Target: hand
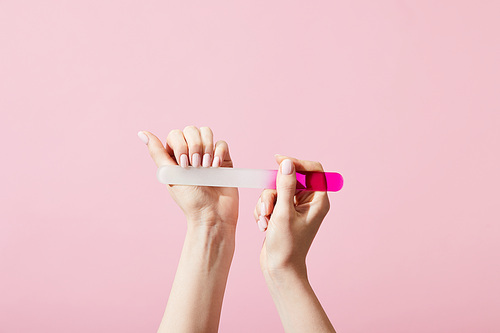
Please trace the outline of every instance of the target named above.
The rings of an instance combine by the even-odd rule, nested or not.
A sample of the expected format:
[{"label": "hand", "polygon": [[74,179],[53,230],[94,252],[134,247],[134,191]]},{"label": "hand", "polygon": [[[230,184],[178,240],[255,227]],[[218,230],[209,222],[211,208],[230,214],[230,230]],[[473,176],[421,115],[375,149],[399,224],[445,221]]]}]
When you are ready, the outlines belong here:
[{"label": "hand", "polygon": [[[166,140],[166,146],[153,134],[147,131],[138,132],[139,137],[147,144],[151,156],[157,167],[165,165],[179,165],[183,167],[190,165],[194,167],[234,167],[230,156],[228,146],[225,141],[217,141],[214,148],[213,139],[213,133],[209,127],[200,127],[188,126],[182,131],[176,129],[171,131]],[[177,185],[166,185],[172,197],[182,210],[188,219],[188,225],[199,226],[219,226],[235,228],[238,216],[238,207],[239,197],[237,188]]]},{"label": "hand", "polygon": [[264,190],[260,197],[255,210],[254,215],[261,230],[267,231],[260,257],[260,264],[268,287],[281,319],[285,332],[328,332],[335,333],[334,329],[312,288],[308,280],[306,265],[305,261],[308,251],[319,228],[330,207],[327,192],[296,190],[296,170],[303,171],[323,171],[321,164],[317,162],[299,160],[292,158],[277,155],[276,160],[280,165],[277,177],[277,190]]},{"label": "hand", "polygon": [[307,275],[305,261],[307,253],[320,226],[330,207],[327,192],[296,190],[296,181],[295,170],[302,171],[324,171],[319,162],[306,161],[279,155],[275,155],[276,159],[280,166],[277,178],[277,190],[266,189],[262,193],[255,208],[254,215],[261,231],[267,231],[260,257],[260,264],[263,272],[271,275],[285,271],[293,271],[303,276]]}]

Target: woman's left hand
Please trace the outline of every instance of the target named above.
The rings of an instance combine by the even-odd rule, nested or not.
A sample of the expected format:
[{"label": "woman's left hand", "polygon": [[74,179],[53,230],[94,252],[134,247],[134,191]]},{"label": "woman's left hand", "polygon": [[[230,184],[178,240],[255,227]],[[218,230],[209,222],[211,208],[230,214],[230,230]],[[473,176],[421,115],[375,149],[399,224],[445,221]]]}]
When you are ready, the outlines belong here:
[{"label": "woman's left hand", "polygon": [[[147,144],[151,156],[157,167],[165,165],[179,165],[183,167],[191,166],[196,167],[234,167],[230,156],[228,146],[225,141],[217,141],[214,146],[212,129],[205,127],[186,126],[183,131],[176,129],[171,131],[167,137],[165,147],[155,135],[147,131],[138,132],[139,137]],[[172,197],[186,215],[188,222],[188,226],[214,226],[235,228],[238,216],[238,209],[239,197],[238,188],[179,185],[166,185]]]}]

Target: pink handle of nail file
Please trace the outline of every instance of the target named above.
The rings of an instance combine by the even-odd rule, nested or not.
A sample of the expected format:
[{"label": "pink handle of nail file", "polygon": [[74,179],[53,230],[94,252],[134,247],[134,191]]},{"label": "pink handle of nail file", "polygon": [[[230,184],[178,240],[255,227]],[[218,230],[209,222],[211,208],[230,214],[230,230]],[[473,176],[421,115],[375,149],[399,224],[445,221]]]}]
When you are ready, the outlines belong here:
[{"label": "pink handle of nail file", "polygon": [[[335,192],[340,190],[343,186],[343,178],[340,173],[332,172],[312,172],[296,171],[296,175],[297,183],[296,188],[299,189],[313,191],[330,191]],[[276,170],[272,170],[274,173],[273,181],[270,182],[267,188],[272,189],[276,189],[276,179],[278,171]]]},{"label": "pink handle of nail file", "polygon": [[[157,177],[160,182],[164,184],[228,187],[263,188],[276,189],[276,182],[277,170],[248,169],[244,169],[220,167],[215,168],[211,167],[207,168],[201,167],[189,167],[183,168],[177,165],[160,166],[157,171]],[[343,185],[343,177],[338,173],[332,172],[296,171],[297,189],[316,191],[339,191]]]}]

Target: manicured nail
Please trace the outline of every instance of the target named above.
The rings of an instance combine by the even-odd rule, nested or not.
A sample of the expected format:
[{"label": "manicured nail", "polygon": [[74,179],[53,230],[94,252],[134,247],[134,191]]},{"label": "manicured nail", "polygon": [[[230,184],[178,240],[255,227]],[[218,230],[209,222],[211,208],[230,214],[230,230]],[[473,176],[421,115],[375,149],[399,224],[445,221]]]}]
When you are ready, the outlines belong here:
[{"label": "manicured nail", "polygon": [[210,165],[210,154],[206,153],[205,155],[204,153],[203,160],[203,167],[209,167]]},{"label": "manicured nail", "polygon": [[139,131],[138,134],[139,139],[145,144],[148,144],[149,139],[147,135],[141,131]]},{"label": "manicured nail", "polygon": [[213,167],[219,167],[220,165],[220,160],[219,156],[215,156],[213,162]]},{"label": "manicured nail", "polygon": [[261,202],[261,210],[260,214],[261,216],[265,216],[266,215],[265,211],[266,213],[265,207],[265,203],[263,202]]},{"label": "manicured nail", "polygon": [[267,219],[265,217],[261,216],[259,217],[258,226],[260,230],[260,231],[264,232],[266,229],[268,225]]},{"label": "manicured nail", "polygon": [[283,175],[290,175],[292,172],[292,161],[289,159],[285,159],[281,164],[281,171]]},{"label": "manicured nail", "polygon": [[199,167],[201,164],[201,158],[199,153],[196,153],[192,155],[192,163],[191,163],[193,167]]},{"label": "manicured nail", "polygon": [[180,157],[180,164],[182,168],[186,168],[188,165],[188,158],[186,154],[182,154]]}]

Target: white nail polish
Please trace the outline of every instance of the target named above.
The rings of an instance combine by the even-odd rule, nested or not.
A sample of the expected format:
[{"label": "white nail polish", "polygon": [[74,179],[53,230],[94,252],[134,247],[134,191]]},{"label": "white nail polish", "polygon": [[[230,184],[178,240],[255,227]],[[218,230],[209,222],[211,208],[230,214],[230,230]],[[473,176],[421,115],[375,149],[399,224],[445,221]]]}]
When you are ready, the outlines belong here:
[{"label": "white nail polish", "polygon": [[138,134],[139,139],[145,144],[148,144],[149,140],[148,136],[144,133],[141,131],[139,131]]},{"label": "white nail polish", "polygon": [[265,203],[263,202],[261,202],[261,210],[260,214],[261,216],[265,216],[266,215],[265,211],[266,213],[265,207]]},{"label": "white nail polish", "polygon": [[215,156],[213,162],[213,167],[219,167],[220,165],[220,160],[219,156]]},{"label": "white nail polish", "polygon": [[265,217],[260,216],[259,219],[258,223],[259,229],[263,232],[265,231],[268,225],[267,220]]},{"label": "white nail polish", "polygon": [[182,154],[180,157],[180,166],[184,168],[186,168],[188,165],[188,159],[186,154]]},{"label": "white nail polish", "polygon": [[196,153],[192,155],[192,166],[195,167],[199,167],[201,164],[201,158],[199,153]]},{"label": "white nail polish", "polygon": [[285,159],[281,164],[281,171],[283,175],[290,175],[292,172],[293,164],[292,166],[292,161],[289,159]]},{"label": "white nail polish", "polygon": [[204,153],[203,160],[203,164],[202,162],[203,167],[209,167],[210,165],[210,154],[206,153],[205,155]]}]

